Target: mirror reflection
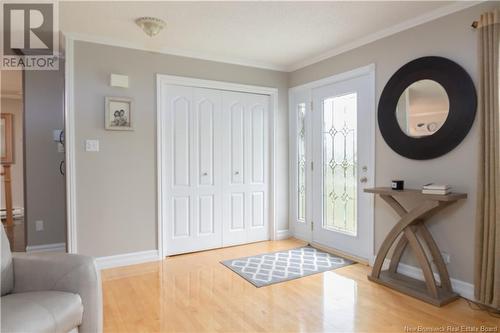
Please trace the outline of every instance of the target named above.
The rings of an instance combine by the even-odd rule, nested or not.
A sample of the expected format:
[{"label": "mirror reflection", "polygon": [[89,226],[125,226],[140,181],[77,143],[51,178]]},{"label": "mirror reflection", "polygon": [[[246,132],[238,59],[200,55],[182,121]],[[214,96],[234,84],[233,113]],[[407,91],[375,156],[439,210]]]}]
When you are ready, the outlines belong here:
[{"label": "mirror reflection", "polygon": [[431,80],[421,80],[415,82],[408,86],[400,97],[397,106],[396,115],[398,123],[405,134],[415,138],[429,136],[438,131],[446,121],[449,111],[449,100],[445,90],[438,82]]}]

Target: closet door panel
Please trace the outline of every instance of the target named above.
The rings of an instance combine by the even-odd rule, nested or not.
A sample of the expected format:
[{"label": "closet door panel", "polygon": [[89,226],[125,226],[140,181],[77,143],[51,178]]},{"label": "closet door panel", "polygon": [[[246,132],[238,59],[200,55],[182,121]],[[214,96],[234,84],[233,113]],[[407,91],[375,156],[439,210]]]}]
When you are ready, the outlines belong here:
[{"label": "closet door panel", "polygon": [[200,172],[198,176],[200,185],[214,185],[214,147],[215,136],[214,129],[215,117],[214,102],[204,98],[197,106],[198,110],[198,120],[197,124],[199,137],[198,142],[199,164],[199,168]]},{"label": "closet door panel", "polygon": [[227,119],[223,124],[229,128],[224,130],[223,179],[224,205],[223,242],[224,246],[239,244],[268,239],[268,207],[267,200],[268,184],[267,180],[268,166],[268,128],[267,124],[269,96],[232,92],[224,92],[223,97],[223,119]]},{"label": "closet door panel", "polygon": [[174,168],[173,172],[174,186],[189,186],[190,182],[190,156],[191,150],[190,143],[191,127],[190,120],[191,116],[190,107],[190,102],[185,96],[180,96],[172,101],[171,105],[173,118],[172,127],[173,154]]},{"label": "closet door panel", "polygon": [[264,107],[261,105],[257,105],[252,108],[251,113],[251,157],[252,177],[251,181],[255,184],[260,183],[260,184],[264,183],[264,174],[265,172],[264,167],[265,163],[264,162],[266,157],[265,150],[265,136]]},{"label": "closet door panel", "polygon": [[245,230],[245,220],[244,222],[245,214],[245,206],[244,193],[232,193],[231,196],[231,231]]},{"label": "closet door panel", "polygon": [[192,101],[193,89],[188,87],[165,86],[161,88],[169,94],[163,94],[161,110],[163,114],[164,143],[163,160],[164,167],[163,172],[163,186],[169,194],[164,197],[163,207],[164,211],[164,221],[167,237],[167,253],[171,248],[178,250],[193,239],[192,216],[193,209],[192,204],[193,192],[191,187],[192,159],[193,150],[192,141],[193,136],[192,125],[193,116]]},{"label": "closet door panel", "polygon": [[262,95],[179,86],[166,85],[161,89],[164,93],[161,109],[163,113],[164,143],[163,162],[166,167],[162,171],[163,185],[166,191],[163,207],[165,211],[166,239],[167,255],[182,253],[269,239],[268,222],[269,209],[268,200],[268,175],[269,171],[268,126],[269,96]]},{"label": "closet door panel", "polygon": [[218,247],[222,247],[222,220],[221,165],[221,138],[215,134],[221,130],[221,91],[195,88],[167,85],[161,88],[164,95],[161,108],[163,113],[164,143],[164,186],[166,190],[164,207],[167,220],[163,224],[167,226],[166,239],[166,245],[167,255],[190,252]]},{"label": "closet door panel", "polygon": [[227,246],[245,243],[247,238],[246,232],[247,222],[247,204],[245,188],[245,179],[246,169],[245,165],[246,139],[245,128],[248,122],[247,118],[245,94],[236,92],[225,91],[222,96],[223,142],[222,170],[223,186],[223,245]]},{"label": "closet door panel", "polygon": [[190,197],[173,197],[172,200],[173,204],[172,210],[173,214],[172,218],[173,224],[173,238],[185,238],[190,236],[190,218],[191,214],[190,210]]},{"label": "closet door panel", "polygon": [[196,218],[193,230],[196,230],[196,242],[192,246],[198,249],[205,249],[218,247],[222,247],[222,221],[221,206],[222,202],[221,167],[220,165],[222,156],[220,135],[216,134],[220,131],[221,125],[221,92],[217,90],[196,88],[194,90],[195,122],[194,120],[195,134],[194,163],[196,166],[192,173],[195,175],[196,181],[197,204],[195,208],[196,211],[194,215]]},{"label": "closet door panel", "polygon": [[268,180],[269,160],[269,142],[268,137],[269,129],[268,124],[269,96],[249,94],[247,98],[247,105],[250,122],[249,131],[249,140],[250,144],[249,151],[245,156],[251,169],[251,176],[248,181],[247,186],[247,191],[250,202],[249,207],[250,214],[248,214],[249,221],[247,231],[247,241],[251,242],[265,240],[269,239],[269,230],[268,219],[269,213],[268,198],[269,184]]},{"label": "closet door panel", "polygon": [[231,159],[231,180],[232,184],[244,184],[244,160],[245,146],[244,148],[245,138],[244,131],[245,120],[244,107],[242,103],[238,101],[231,105],[229,109],[230,117],[231,121],[230,126],[230,141],[231,149],[230,153]]},{"label": "closet door panel", "polygon": [[204,195],[199,197],[199,214],[198,218],[199,222],[199,227],[198,232],[200,235],[213,234],[216,229],[214,223],[215,218],[214,216],[216,208],[214,204],[214,195]]},{"label": "closet door panel", "polygon": [[252,226],[255,227],[262,227],[264,226],[265,216],[264,203],[265,197],[264,192],[253,192],[252,195]]}]

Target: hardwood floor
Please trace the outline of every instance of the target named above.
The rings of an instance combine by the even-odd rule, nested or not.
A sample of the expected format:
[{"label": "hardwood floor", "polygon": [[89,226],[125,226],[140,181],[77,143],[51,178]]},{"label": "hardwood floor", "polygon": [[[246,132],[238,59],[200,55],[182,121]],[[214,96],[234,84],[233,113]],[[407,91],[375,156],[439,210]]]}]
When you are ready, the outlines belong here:
[{"label": "hardwood floor", "polygon": [[261,288],[256,288],[220,263],[223,260],[297,247],[304,244],[296,239],[253,244],[171,257],[159,262],[109,269],[102,272],[104,303],[104,332],[328,332],[417,332],[418,327],[443,328],[443,332],[451,332],[456,328],[459,333],[462,326],[497,327],[491,332],[499,332],[500,320],[480,311],[472,310],[462,298],[440,309],[366,280],[370,267],[359,264],[348,266],[335,270]]}]

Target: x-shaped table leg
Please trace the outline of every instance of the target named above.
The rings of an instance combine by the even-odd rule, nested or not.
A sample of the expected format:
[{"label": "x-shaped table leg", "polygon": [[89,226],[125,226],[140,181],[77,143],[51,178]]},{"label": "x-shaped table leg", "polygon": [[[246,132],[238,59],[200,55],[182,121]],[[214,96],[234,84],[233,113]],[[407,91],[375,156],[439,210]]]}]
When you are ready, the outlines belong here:
[{"label": "x-shaped table leg", "polygon": [[451,285],[448,273],[440,252],[435,242],[430,233],[423,223],[425,219],[448,206],[451,202],[446,202],[431,200],[424,201],[421,205],[408,211],[391,195],[381,194],[381,198],[394,209],[401,219],[391,230],[382,244],[377,255],[370,278],[375,281],[379,280],[383,265],[389,251],[400,235],[401,235],[393,253],[389,269],[389,273],[396,274],[398,265],[405,250],[408,246],[412,249],[422,270],[425,280],[428,295],[433,299],[439,299],[439,293],[430,262],[423,247],[421,242],[417,236],[418,231],[428,249],[437,268],[441,283],[441,288],[447,292],[452,293]]}]

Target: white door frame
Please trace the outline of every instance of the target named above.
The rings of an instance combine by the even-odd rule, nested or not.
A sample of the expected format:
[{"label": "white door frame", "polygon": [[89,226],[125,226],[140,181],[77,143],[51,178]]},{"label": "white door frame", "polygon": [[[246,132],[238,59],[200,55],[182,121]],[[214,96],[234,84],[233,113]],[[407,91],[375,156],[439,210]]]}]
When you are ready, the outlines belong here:
[{"label": "white door frame", "polygon": [[[301,237],[295,233],[295,225],[297,222],[297,168],[297,135],[296,131],[297,125],[297,120],[295,106],[295,96],[300,94],[308,96],[307,107],[308,113],[312,100],[312,90],[327,85],[361,76],[368,75],[371,82],[371,101],[373,116],[370,128],[370,137],[373,138],[373,145],[370,150],[372,155],[369,158],[373,166],[367,176],[375,181],[375,121],[376,117],[375,82],[375,64],[369,64],[369,65],[361,67],[312,82],[290,88],[289,91],[289,172],[290,195],[289,199],[290,215],[289,228],[294,237],[310,242],[312,241],[312,233],[309,233],[309,237]],[[374,202],[373,197],[370,200],[369,224],[370,240],[370,247],[373,254],[374,251]],[[306,202],[311,202],[312,198],[312,191],[306,191]],[[307,213],[307,207],[311,205],[306,204],[306,218],[311,215]],[[308,227],[312,221],[307,221]]]},{"label": "white door frame", "polygon": [[67,253],[78,253],[77,246],[77,218],[76,211],[77,207],[76,192],[76,151],[74,101],[74,39],[65,35],[65,90],[64,97],[64,120],[65,160],[66,188],[66,205],[67,227]]},{"label": "white door frame", "polygon": [[167,223],[163,205],[165,195],[164,191],[169,191],[162,183],[165,167],[163,160],[165,153],[165,147],[164,143],[165,134],[161,125],[163,121],[161,109],[163,99],[161,86],[165,84],[187,86],[191,87],[233,91],[266,95],[270,96],[269,119],[269,158],[270,164],[269,191],[269,220],[270,236],[271,240],[276,240],[276,212],[275,205],[276,201],[275,194],[275,141],[276,115],[278,108],[278,89],[276,88],[246,85],[220,81],[216,81],[168,75],[157,74],[157,169],[157,223],[158,249],[160,258],[164,258],[166,251],[166,229]]}]

